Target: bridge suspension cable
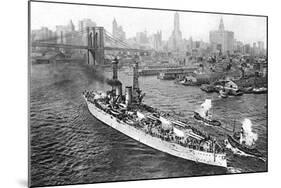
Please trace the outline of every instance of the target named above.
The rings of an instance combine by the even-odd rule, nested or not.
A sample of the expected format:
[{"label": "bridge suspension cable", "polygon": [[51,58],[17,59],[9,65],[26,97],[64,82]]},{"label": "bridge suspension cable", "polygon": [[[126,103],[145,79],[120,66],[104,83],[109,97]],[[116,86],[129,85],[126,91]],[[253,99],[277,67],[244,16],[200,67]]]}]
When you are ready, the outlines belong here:
[{"label": "bridge suspension cable", "polygon": [[108,35],[108,37],[112,38],[114,40],[118,43],[123,45],[124,46],[128,48],[130,48],[130,46],[126,43],[119,39],[114,37],[111,33],[106,30],[105,31],[106,35]]},{"label": "bridge suspension cable", "polygon": [[128,48],[128,46],[123,44],[119,42],[113,38],[107,35],[105,35],[105,38],[109,40],[111,43],[112,41],[114,46],[115,45],[117,47],[122,46],[120,47],[127,48]]}]

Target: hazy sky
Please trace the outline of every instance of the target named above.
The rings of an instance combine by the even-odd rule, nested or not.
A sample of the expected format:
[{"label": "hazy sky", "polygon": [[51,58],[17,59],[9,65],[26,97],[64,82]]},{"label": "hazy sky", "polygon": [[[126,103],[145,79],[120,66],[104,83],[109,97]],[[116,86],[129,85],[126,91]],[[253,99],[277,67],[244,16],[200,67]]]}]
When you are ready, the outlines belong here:
[{"label": "hazy sky", "polygon": [[[154,33],[158,30],[162,30],[162,36],[165,41],[172,34],[173,27],[174,11],[145,10],[143,9],[118,8],[112,7],[88,6],[82,5],[57,4],[34,2],[31,3],[31,29],[38,29],[43,26],[46,26],[55,31],[55,25],[63,25],[68,24],[71,18],[77,29],[78,20],[85,18],[89,18],[96,22],[98,26],[102,26],[112,34],[112,22],[115,17],[119,26],[121,24],[126,33],[126,37],[134,37],[137,32],[147,30],[148,34]],[[202,40],[208,42],[209,40],[209,30],[218,30],[219,21],[222,16],[224,22],[225,30],[233,31],[235,39],[239,40],[245,43],[251,43],[258,41],[264,41],[266,44],[266,18],[264,17],[243,16],[231,15],[224,15],[203,13],[183,12],[179,12],[180,20],[180,27],[183,37],[187,39],[192,36],[194,40]]]}]

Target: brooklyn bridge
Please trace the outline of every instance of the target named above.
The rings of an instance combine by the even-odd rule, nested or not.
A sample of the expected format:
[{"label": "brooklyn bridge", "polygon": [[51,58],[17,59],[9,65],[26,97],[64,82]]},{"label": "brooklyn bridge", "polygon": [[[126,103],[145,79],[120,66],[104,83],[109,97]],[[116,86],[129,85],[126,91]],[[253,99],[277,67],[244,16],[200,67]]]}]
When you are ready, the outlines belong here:
[{"label": "brooklyn bridge", "polygon": [[[148,54],[152,52],[152,50],[146,50],[138,48],[134,48],[127,43],[115,37],[109,32],[102,27],[86,27],[85,29],[74,33],[67,33],[65,34],[61,33],[53,37],[41,40],[35,40],[31,42],[31,47],[42,47],[58,49],[78,49],[86,51],[87,63],[91,65],[95,65],[104,64],[105,58],[105,52],[124,52],[137,54],[144,53]],[[73,40],[67,40],[71,38]]]}]

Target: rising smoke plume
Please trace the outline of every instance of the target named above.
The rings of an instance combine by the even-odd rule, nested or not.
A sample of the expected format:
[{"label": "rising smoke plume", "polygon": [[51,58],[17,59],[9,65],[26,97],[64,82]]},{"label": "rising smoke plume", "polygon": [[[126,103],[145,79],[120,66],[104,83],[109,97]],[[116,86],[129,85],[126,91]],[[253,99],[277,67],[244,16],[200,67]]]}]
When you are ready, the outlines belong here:
[{"label": "rising smoke plume", "polygon": [[252,131],[252,124],[251,120],[246,118],[247,119],[244,119],[242,127],[244,132],[243,135],[243,141],[245,141],[245,144],[250,146],[253,145],[258,138],[258,135]]},{"label": "rising smoke plume", "polygon": [[115,86],[122,85],[122,84],[119,80],[113,79],[106,79],[106,83],[111,86]]},{"label": "rising smoke plume", "polygon": [[201,117],[205,117],[208,116],[208,112],[211,108],[212,106],[211,99],[206,99],[204,103],[202,104],[201,105],[200,109],[198,110],[198,114],[199,113]]}]

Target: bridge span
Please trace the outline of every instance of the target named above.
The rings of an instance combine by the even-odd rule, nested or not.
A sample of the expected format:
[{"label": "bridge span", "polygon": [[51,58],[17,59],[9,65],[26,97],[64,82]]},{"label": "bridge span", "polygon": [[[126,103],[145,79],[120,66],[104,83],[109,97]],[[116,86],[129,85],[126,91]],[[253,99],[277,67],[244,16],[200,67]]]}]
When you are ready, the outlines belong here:
[{"label": "bridge span", "polygon": [[[124,41],[114,37],[102,27],[87,27],[86,29],[75,33],[69,33],[63,34],[61,31],[61,34],[51,38],[42,40],[36,40],[31,42],[32,47],[43,47],[63,49],[81,49],[87,51],[87,63],[91,65],[104,64],[105,58],[105,51],[115,51],[132,52],[136,53],[143,52],[150,52],[153,50],[147,50],[135,48],[132,47]],[[76,41],[74,42],[67,42],[69,41]]]}]

